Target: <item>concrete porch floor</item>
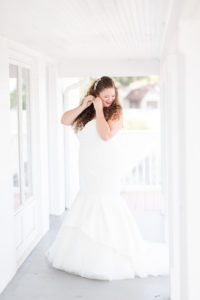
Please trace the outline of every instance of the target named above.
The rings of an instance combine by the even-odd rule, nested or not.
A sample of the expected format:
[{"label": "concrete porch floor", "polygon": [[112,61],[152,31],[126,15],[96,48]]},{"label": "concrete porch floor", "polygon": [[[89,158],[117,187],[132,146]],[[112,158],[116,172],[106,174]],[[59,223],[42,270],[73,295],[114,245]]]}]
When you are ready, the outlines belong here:
[{"label": "concrete porch floor", "polygon": [[166,276],[150,277],[143,279],[138,278],[132,279],[112,281],[103,281],[93,280],[74,275],[51,267],[43,254],[53,241],[66,213],[66,212],[60,217],[50,216],[50,222],[51,226],[49,231],[21,266],[13,279],[4,291],[0,296],[0,300],[21,300],[26,299],[33,300],[53,300],[57,299],[62,300],[72,300],[76,299],[93,300],[134,300],[169,300],[169,277]]}]

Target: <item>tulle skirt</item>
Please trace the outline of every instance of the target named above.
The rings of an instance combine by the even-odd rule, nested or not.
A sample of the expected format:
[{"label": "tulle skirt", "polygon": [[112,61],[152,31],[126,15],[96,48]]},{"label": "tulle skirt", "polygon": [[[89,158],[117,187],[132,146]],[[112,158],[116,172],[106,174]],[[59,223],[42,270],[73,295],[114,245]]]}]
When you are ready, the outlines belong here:
[{"label": "tulle skirt", "polygon": [[126,204],[125,200],[119,195],[106,195],[84,194],[79,191],[74,201],[72,206],[68,211],[54,241],[45,254],[48,260],[54,268],[58,269],[84,277],[92,279],[107,280],[111,280],[130,279],[136,277],[144,278],[150,275],[155,276],[169,274],[168,245],[162,243],[145,241],[142,237],[134,218]]}]

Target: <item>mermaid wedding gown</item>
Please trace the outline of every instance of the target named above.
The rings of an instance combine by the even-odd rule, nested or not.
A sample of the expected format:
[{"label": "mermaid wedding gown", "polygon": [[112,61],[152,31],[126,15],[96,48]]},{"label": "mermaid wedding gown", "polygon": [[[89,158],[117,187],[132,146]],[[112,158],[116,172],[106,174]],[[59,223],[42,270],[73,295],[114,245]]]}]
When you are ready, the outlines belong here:
[{"label": "mermaid wedding gown", "polygon": [[117,149],[119,145],[118,133],[111,140],[105,141],[100,138],[96,128],[96,118],[87,123],[83,129],[77,133],[79,144],[79,190],[57,234],[56,238],[51,246],[47,251],[45,255],[53,267],[71,273],[84,277],[92,279],[109,280],[130,279],[136,276],[143,278],[149,276],[165,275],[169,273],[168,258],[168,249],[167,245],[156,242],[148,242],[142,238],[141,234],[135,220],[126,203],[120,194],[120,178],[118,168],[118,162]]}]

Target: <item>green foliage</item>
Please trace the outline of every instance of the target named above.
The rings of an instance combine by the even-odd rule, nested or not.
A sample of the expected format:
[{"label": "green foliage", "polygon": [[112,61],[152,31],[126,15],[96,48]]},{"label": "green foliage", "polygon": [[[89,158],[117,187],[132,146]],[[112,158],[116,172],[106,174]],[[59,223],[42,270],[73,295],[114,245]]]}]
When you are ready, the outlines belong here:
[{"label": "green foliage", "polygon": [[89,82],[81,87],[80,90],[80,100],[83,99],[83,98],[87,92],[92,83],[98,78],[90,77]]},{"label": "green foliage", "polygon": [[[18,96],[17,89],[13,90],[10,94],[10,109],[16,109],[18,105]],[[26,95],[27,97],[26,91],[26,87],[27,86],[23,85],[22,90],[22,109],[25,110],[26,110],[26,100],[27,102]]]},{"label": "green foliage", "polygon": [[159,77],[155,75],[150,75],[152,76],[142,76],[126,77],[113,77],[113,79],[114,81],[119,83],[119,87],[124,87],[128,86],[132,83],[136,81],[145,80],[148,82],[146,83],[158,83],[159,81]]},{"label": "green foliage", "polygon": [[16,89],[14,90],[10,93],[10,107],[11,109],[15,109],[17,106],[17,90]]},{"label": "green foliage", "polygon": [[131,120],[124,120],[123,123],[123,128],[127,130],[139,130],[148,129],[147,122],[146,124],[145,120],[141,120],[133,119],[135,120],[129,119]]},{"label": "green foliage", "polygon": [[[111,77],[113,80],[119,84],[118,88],[125,87],[129,86],[130,84],[136,81],[142,80],[146,80],[148,84],[149,83],[158,83],[159,81],[159,76],[155,75],[150,75],[152,76],[138,76],[130,77],[132,76],[124,77]],[[88,83],[81,87],[80,92],[80,99],[82,99],[85,95],[87,91],[91,85],[97,78],[98,77],[90,77],[89,81]]]}]

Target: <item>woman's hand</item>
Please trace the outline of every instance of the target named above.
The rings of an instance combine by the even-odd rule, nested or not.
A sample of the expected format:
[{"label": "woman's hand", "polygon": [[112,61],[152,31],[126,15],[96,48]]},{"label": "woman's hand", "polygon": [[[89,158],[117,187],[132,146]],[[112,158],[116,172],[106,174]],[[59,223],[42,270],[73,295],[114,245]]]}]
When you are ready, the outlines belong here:
[{"label": "woman's hand", "polygon": [[82,104],[83,107],[86,108],[92,104],[94,99],[95,99],[95,97],[91,95],[89,95],[85,97]]},{"label": "woman's hand", "polygon": [[96,97],[93,101],[94,107],[97,113],[97,111],[102,111],[103,109],[103,105],[102,101],[100,97]]}]

